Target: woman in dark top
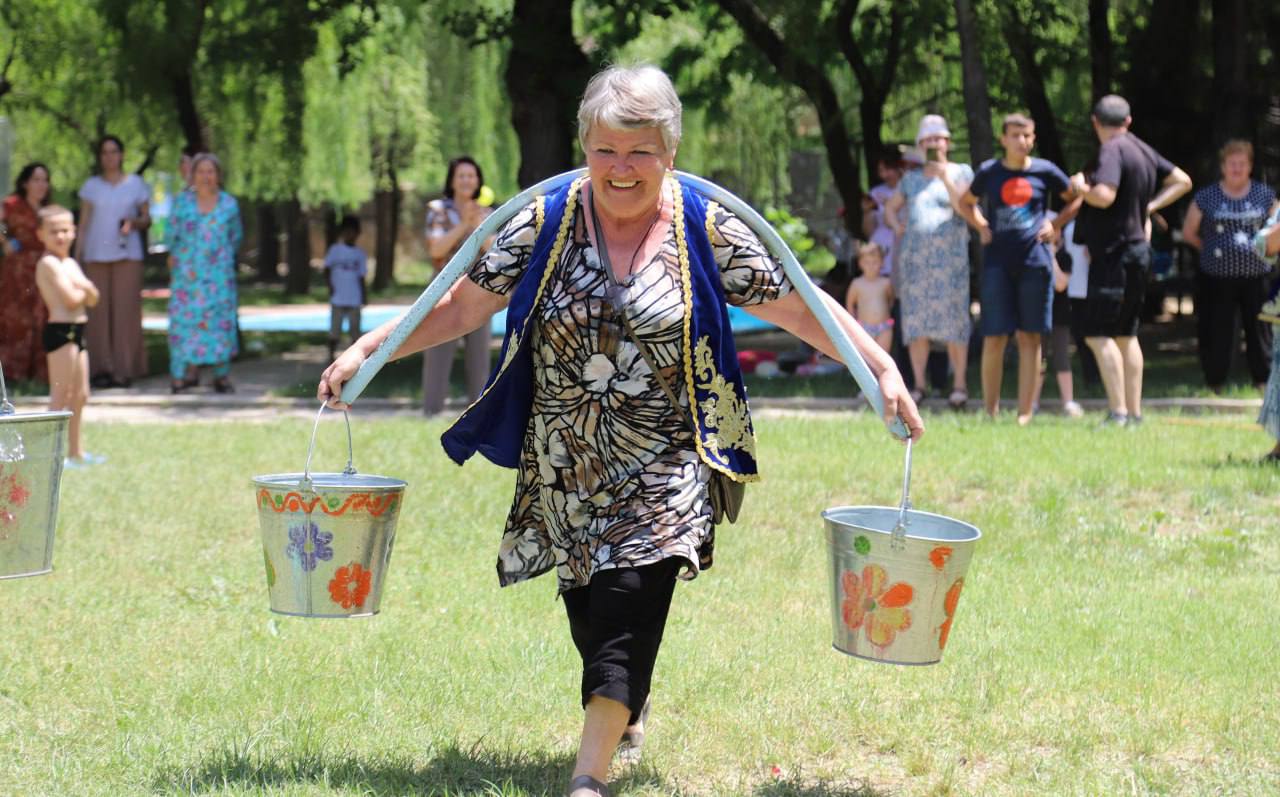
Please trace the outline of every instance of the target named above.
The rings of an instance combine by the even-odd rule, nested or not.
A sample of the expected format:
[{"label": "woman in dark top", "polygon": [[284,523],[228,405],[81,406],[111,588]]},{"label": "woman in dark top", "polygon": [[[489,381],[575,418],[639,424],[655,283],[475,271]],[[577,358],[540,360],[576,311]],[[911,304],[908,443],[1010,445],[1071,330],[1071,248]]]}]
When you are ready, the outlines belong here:
[{"label": "woman in dark top", "polygon": [[1183,224],[1183,240],[1200,251],[1196,301],[1200,359],[1206,382],[1215,393],[1223,391],[1238,342],[1235,324],[1237,315],[1245,338],[1248,364],[1252,382],[1261,389],[1268,377],[1271,340],[1270,326],[1258,320],[1258,313],[1267,295],[1267,278],[1272,268],[1253,248],[1253,238],[1277,206],[1276,194],[1269,186],[1252,180],[1253,150],[1251,143],[1233,139],[1222,148],[1220,155],[1221,180],[1197,191]]}]

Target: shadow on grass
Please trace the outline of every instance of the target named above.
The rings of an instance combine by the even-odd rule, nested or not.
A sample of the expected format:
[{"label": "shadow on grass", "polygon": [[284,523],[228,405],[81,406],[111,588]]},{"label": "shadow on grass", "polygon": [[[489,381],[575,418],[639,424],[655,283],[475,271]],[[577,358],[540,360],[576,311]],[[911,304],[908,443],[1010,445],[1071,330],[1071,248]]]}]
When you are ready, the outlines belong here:
[{"label": "shadow on grass", "polygon": [[[314,784],[353,790],[370,797],[403,797],[410,795],[429,797],[560,797],[572,771],[573,756],[566,754],[483,750],[478,744],[467,750],[452,744],[438,749],[426,764],[403,757],[363,758],[347,754],[292,752],[274,758],[260,751],[225,748],[209,753],[205,759],[188,766],[178,766],[157,771],[152,784],[155,794],[204,793],[228,787],[269,789],[299,784]],[[668,792],[661,777],[650,768],[639,764],[612,783],[617,794],[642,786]],[[780,797],[790,795],[844,797],[845,792],[765,792]]]},{"label": "shadow on grass", "polygon": [[791,780],[780,780],[773,783],[757,787],[752,791],[753,797],[883,797],[889,792],[879,791],[868,785],[860,783],[844,784],[813,784],[796,782]]}]

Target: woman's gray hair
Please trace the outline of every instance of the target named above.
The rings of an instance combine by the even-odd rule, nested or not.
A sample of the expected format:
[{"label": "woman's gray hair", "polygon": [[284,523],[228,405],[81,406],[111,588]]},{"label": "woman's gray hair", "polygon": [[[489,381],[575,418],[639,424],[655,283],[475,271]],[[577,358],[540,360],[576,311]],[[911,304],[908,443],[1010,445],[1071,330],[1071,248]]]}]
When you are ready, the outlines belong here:
[{"label": "woman's gray hair", "polygon": [[593,76],[587,85],[578,110],[578,134],[580,144],[585,151],[588,132],[596,123],[619,129],[658,128],[662,137],[664,148],[672,153],[680,141],[682,130],[682,105],[668,76],[659,68],[649,63],[632,66],[611,66]]},{"label": "woman's gray hair", "polygon": [[203,162],[209,162],[213,164],[217,175],[219,186],[223,183],[223,170],[220,161],[217,156],[212,153],[204,152],[196,154],[193,158],[191,164],[191,173],[193,177],[197,167]]}]

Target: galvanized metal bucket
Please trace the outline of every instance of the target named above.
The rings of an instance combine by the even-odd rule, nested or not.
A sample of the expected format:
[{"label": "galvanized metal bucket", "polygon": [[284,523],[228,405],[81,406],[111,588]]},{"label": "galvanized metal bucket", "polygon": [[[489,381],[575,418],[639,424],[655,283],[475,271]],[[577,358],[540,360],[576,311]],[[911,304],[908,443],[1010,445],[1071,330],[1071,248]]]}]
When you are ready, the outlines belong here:
[{"label": "galvanized metal bucket", "polygon": [[939,515],[910,509],[911,445],[908,441],[902,503],[899,507],[867,506],[834,507],[823,512],[828,545],[833,647],[842,653],[884,663],[920,665],[938,663],[949,638],[973,550],[982,533],[971,524]]},{"label": "galvanized metal bucket", "polygon": [[51,573],[61,474],[63,469],[66,432],[71,413],[67,411],[53,411],[19,414],[8,400],[2,369],[0,369],[0,580]]},{"label": "galvanized metal bucket", "polygon": [[353,467],[350,423],[347,417],[348,464],[342,473],[311,473],[310,466],[323,405],[317,415],[303,472],[262,475],[253,478],[262,538],[271,611],[301,617],[362,617],[377,614],[394,541],[396,525],[406,482],[397,479],[357,473]]}]

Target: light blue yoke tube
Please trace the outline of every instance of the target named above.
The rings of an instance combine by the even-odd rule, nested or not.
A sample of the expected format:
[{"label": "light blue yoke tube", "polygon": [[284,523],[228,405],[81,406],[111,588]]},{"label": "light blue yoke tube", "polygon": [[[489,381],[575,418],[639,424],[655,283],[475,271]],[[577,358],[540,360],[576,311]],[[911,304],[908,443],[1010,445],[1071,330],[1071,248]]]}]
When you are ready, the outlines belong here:
[{"label": "light blue yoke tube", "polygon": [[342,388],[340,401],[352,404],[390,357],[427,316],[443,296],[474,262],[484,241],[496,232],[537,196],[551,192],[587,172],[584,167],[549,178],[532,186],[504,204],[481,223],[401,318],[376,350],[361,365],[357,372]]},{"label": "light blue yoke tube", "polygon": [[[586,169],[577,169],[542,181],[505,203],[479,226],[398,322],[381,344],[344,386],[341,392],[341,401],[349,404],[354,402],[374,376],[457,280],[474,261],[484,240],[491,236],[537,196],[548,193],[585,174]],[[683,172],[676,172],[679,177],[742,219],[781,263],[787,276],[828,335],[858,384],[878,414],[883,415],[883,397],[876,379],[849,337],[822,300],[820,291],[800,265],[787,245],[769,223],[745,202],[730,192],[702,178]],[[892,432],[903,439],[909,436],[902,419],[896,418],[890,426]]]},{"label": "light blue yoke tube", "polygon": [[[677,171],[679,177],[742,219],[781,263],[785,272],[795,288],[828,335],[852,375],[878,415],[883,415],[884,407],[883,397],[877,381],[845,330],[838,322],[822,299],[821,292],[798,262],[790,249],[772,226],[744,201],[717,185],[697,176]],[[900,416],[890,424],[890,431],[904,440],[910,436]]]}]

